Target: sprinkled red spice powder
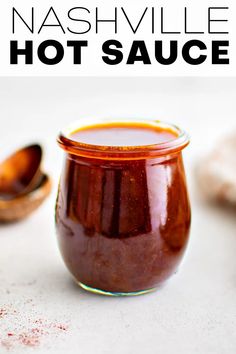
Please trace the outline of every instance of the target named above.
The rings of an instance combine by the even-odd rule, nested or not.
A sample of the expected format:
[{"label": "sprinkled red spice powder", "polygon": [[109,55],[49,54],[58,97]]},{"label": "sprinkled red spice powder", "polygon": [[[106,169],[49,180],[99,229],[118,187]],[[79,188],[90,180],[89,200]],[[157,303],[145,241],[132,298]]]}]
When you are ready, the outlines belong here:
[{"label": "sprinkled red spice powder", "polygon": [[[10,350],[17,347],[37,347],[48,337],[52,337],[56,338],[58,334],[63,333],[68,330],[68,326],[64,324],[54,321],[52,322],[46,319],[40,318],[35,318],[36,314],[34,310],[32,314],[29,310],[30,315],[28,319],[24,314],[24,321],[22,321],[22,316],[20,312],[15,310],[10,306],[0,309],[0,318],[5,317],[6,326],[4,331],[4,320],[1,321],[0,336],[0,346],[4,347],[5,349]],[[30,307],[34,305],[31,303]]]},{"label": "sprinkled red spice powder", "polygon": [[21,333],[18,337],[18,341],[22,344],[26,346],[33,347],[38,346],[40,343],[40,337],[39,335],[35,335],[31,333]]},{"label": "sprinkled red spice powder", "polygon": [[10,350],[12,347],[11,341],[10,343],[8,340],[2,340],[1,342],[1,346],[8,350]]},{"label": "sprinkled red spice powder", "polygon": [[59,324],[61,325],[56,325],[55,328],[57,328],[61,330],[65,331],[69,328],[67,326],[63,325]]},{"label": "sprinkled red spice powder", "polygon": [[7,315],[7,309],[1,308],[0,309],[0,319]]}]

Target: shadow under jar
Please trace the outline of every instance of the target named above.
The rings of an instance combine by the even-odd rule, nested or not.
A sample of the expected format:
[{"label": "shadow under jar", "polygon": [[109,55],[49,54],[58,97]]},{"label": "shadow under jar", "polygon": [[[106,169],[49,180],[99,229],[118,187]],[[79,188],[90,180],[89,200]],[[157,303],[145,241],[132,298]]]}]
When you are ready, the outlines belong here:
[{"label": "shadow under jar", "polygon": [[155,289],[176,271],[185,250],[189,236],[191,214],[181,150],[188,145],[189,140],[186,134],[175,126],[157,121],[133,119],[135,120],[121,120],[81,121],[58,136],[58,144],[66,151],[65,162],[60,181],[56,206],[56,226],[60,249],[66,265],[80,286],[87,290],[108,295],[133,295],[145,293]]}]

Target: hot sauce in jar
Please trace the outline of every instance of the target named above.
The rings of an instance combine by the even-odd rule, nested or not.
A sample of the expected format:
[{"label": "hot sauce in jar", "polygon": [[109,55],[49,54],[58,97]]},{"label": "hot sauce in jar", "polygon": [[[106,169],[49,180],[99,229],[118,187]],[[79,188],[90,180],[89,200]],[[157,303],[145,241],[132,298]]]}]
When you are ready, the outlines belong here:
[{"label": "hot sauce in jar", "polygon": [[158,287],[176,271],[185,251],[189,236],[191,214],[181,150],[189,144],[188,136],[176,126],[150,120],[109,120],[96,122],[81,122],[59,135],[58,142],[66,153],[64,166],[60,181],[56,206],[56,225],[60,249],[66,265],[78,283],[86,290],[109,295],[135,295],[151,291]]}]

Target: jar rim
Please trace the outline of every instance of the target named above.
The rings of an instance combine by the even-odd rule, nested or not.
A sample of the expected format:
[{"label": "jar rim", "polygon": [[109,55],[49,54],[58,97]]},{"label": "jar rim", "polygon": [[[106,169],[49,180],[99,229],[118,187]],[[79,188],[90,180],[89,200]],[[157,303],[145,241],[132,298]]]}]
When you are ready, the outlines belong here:
[{"label": "jar rim", "polygon": [[[99,158],[124,159],[137,158],[142,158],[168,155],[182,150],[189,144],[190,139],[188,134],[177,126],[173,124],[154,119],[134,118],[90,118],[86,119],[84,118],[74,122],[69,125],[59,133],[57,140],[60,147],[67,152],[79,156]],[[88,143],[80,142],[71,138],[71,135],[75,132],[79,130],[92,128],[101,125],[101,126],[112,125],[129,126],[133,123],[149,126],[152,128],[159,128],[171,130],[176,134],[175,138],[160,143],[145,145],[116,146],[108,145],[99,145]]]}]

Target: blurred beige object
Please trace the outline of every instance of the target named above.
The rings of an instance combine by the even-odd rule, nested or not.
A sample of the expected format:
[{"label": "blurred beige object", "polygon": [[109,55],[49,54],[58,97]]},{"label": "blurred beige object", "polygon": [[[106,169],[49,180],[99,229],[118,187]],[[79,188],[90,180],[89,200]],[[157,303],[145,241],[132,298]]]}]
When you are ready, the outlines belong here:
[{"label": "blurred beige object", "polygon": [[220,142],[217,146],[200,164],[197,169],[197,174],[198,180],[204,196],[208,199],[214,201],[225,202],[236,205],[236,132]]}]

